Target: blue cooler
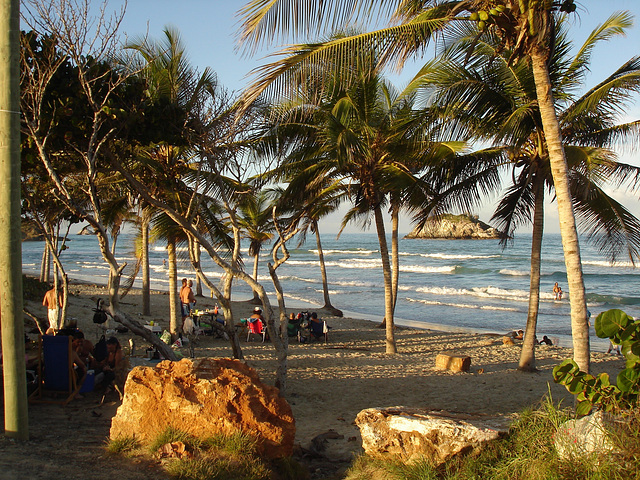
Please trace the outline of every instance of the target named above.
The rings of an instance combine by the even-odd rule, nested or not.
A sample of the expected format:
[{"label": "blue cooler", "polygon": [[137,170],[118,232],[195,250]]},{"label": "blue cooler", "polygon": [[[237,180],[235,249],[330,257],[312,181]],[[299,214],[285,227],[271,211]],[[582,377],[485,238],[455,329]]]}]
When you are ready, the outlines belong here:
[{"label": "blue cooler", "polygon": [[94,387],[95,378],[95,374],[94,370],[88,370],[88,371],[83,384],[79,392],[84,393],[93,391]]}]

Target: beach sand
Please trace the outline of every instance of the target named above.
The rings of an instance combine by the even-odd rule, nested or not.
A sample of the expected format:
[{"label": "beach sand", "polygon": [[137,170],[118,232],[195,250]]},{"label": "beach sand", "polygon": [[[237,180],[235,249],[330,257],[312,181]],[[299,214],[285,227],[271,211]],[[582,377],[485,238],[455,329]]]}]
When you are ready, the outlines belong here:
[{"label": "beach sand", "polygon": [[[356,455],[362,452],[359,431],[354,423],[355,416],[363,409],[371,407],[409,406],[469,413],[515,415],[523,408],[538,403],[545,394],[551,393],[553,399],[573,406],[573,398],[564,387],[554,384],[551,374],[553,367],[572,354],[570,349],[538,345],[536,352],[538,373],[520,373],[517,368],[521,345],[503,346],[502,336],[447,333],[409,328],[397,328],[396,333],[399,354],[385,355],[384,337],[385,331],[372,322],[357,319],[326,316],[321,309],[318,314],[331,326],[328,343],[319,342],[299,343],[294,339],[289,347],[286,397],[291,404],[296,422],[296,443],[306,449],[313,438],[332,430],[337,434],[326,440],[325,458],[312,460],[311,468],[320,478],[332,473],[336,479]],[[88,467],[95,473],[90,478],[112,478],[115,473],[121,478],[164,478],[156,465],[137,460],[106,458],[102,447],[118,403],[116,398],[97,408],[98,394],[87,394],[84,399],[74,401],[64,408],[53,405],[30,405],[31,440],[26,447],[4,438],[0,442],[0,469],[7,478],[37,478],[85,478]],[[105,288],[97,285],[72,284],[68,317],[75,319],[88,338],[95,342],[98,331],[92,322],[92,310],[98,298],[107,299]],[[245,336],[240,342],[247,363],[256,369],[264,382],[273,384],[276,364],[273,345],[255,340],[247,344]],[[140,291],[133,290],[121,301],[123,310],[141,321],[151,320],[168,329],[169,294],[157,292],[152,295],[152,316],[142,317]],[[195,349],[196,357],[227,357],[231,355],[229,341],[199,336]],[[471,356],[471,370],[467,373],[456,373],[435,369],[435,357],[440,353]],[[600,353],[592,353],[592,373],[608,372],[612,376],[625,365],[620,358]],[[235,318],[248,317],[254,305],[244,302],[234,302]],[[26,308],[41,316],[46,316],[40,298],[26,301]],[[144,364],[145,340],[136,337],[138,358],[133,363]],[[199,309],[216,304],[212,299],[198,298]],[[127,352],[129,334],[118,334],[121,343]]]}]

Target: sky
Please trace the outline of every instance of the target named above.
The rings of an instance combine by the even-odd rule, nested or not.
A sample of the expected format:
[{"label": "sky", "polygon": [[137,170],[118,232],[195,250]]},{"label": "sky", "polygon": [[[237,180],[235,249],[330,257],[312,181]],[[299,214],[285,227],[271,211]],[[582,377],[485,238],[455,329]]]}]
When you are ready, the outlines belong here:
[{"label": "sky", "polygon": [[[202,71],[207,66],[216,72],[219,83],[229,90],[239,92],[249,83],[251,70],[269,61],[267,55],[278,50],[279,46],[275,44],[253,56],[243,55],[236,42],[239,25],[238,10],[248,2],[244,0],[129,0],[121,30],[127,37],[138,37],[147,33],[153,38],[159,38],[165,25],[178,28],[192,64]],[[571,36],[577,45],[582,44],[592,30],[614,12],[625,10],[630,11],[635,17],[635,26],[627,32],[626,36],[603,42],[595,49],[592,56],[591,73],[587,80],[586,88],[596,84],[634,55],[640,55],[640,0],[577,0],[578,16],[571,24]],[[640,205],[638,195],[632,196],[626,193],[607,191],[640,217]],[[399,75],[388,75],[392,82],[399,88],[403,87],[418,69],[421,62],[409,66]],[[551,232],[559,232],[556,204],[547,206],[545,230]],[[637,95],[633,106],[621,117],[620,122],[640,118],[640,95]],[[628,150],[620,153],[619,161],[640,166],[640,152]],[[481,220],[488,221],[495,207],[495,199],[488,199],[485,206],[478,211]],[[323,221],[324,232],[338,232],[340,219],[336,216]],[[401,232],[407,232],[411,229],[408,220],[404,219],[401,226]],[[122,4],[122,0],[111,0],[108,5],[115,10]],[[360,231],[355,226],[346,231]]]}]

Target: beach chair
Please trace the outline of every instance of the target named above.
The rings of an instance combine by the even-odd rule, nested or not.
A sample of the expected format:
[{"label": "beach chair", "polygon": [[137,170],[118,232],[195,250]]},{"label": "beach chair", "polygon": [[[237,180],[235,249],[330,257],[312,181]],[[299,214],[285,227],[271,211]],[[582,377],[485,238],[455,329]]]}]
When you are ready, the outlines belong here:
[{"label": "beach chair", "polygon": [[316,340],[320,340],[324,338],[324,342],[327,343],[328,341],[328,335],[329,327],[323,319],[317,322],[313,321],[309,321],[308,327],[309,329],[311,338]]},{"label": "beach chair", "polygon": [[247,321],[248,332],[247,335],[247,342],[249,342],[252,334],[259,335],[262,337],[262,342],[264,342],[266,338],[266,334],[267,330],[260,319],[256,318],[248,318]]},{"label": "beach chair", "polygon": [[[46,335],[40,337],[39,346],[38,385],[29,398],[30,403],[53,403],[65,405],[78,394],[82,386],[76,377],[73,364],[71,336],[52,336]],[[59,398],[48,397],[44,399],[43,394],[59,395]]]},{"label": "beach chair", "polygon": [[289,319],[287,325],[287,333],[290,338],[296,337],[299,342],[301,341],[302,318]]}]

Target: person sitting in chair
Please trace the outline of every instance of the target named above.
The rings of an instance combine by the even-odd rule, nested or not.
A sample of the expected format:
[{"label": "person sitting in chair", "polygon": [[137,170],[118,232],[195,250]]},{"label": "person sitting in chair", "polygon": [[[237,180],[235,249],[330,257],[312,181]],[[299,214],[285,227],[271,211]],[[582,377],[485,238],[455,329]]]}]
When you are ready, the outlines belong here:
[{"label": "person sitting in chair", "polygon": [[105,394],[110,392],[114,387],[121,397],[124,390],[124,385],[128,372],[129,363],[123,352],[117,337],[111,337],[106,341],[108,353],[107,357],[101,364],[104,377],[103,383],[108,387]]},{"label": "person sitting in chair", "polygon": [[325,324],[322,320],[318,318],[317,312],[312,312],[309,319],[308,327],[310,331],[311,336],[317,340],[325,337],[326,339]]}]

